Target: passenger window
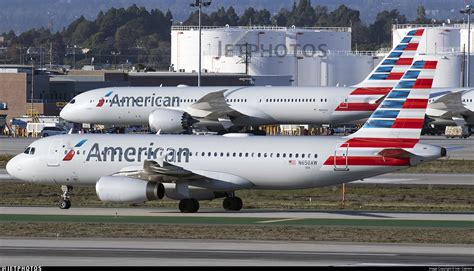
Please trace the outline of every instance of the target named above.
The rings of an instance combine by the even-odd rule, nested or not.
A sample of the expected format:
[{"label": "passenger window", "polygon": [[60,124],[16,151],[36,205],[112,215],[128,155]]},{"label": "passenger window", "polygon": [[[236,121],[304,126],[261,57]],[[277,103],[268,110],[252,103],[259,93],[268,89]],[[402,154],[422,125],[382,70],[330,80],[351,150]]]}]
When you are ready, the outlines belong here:
[{"label": "passenger window", "polygon": [[202,156],[204,157],[205,156],[205,152],[202,152]]},{"label": "passenger window", "polygon": [[239,157],[242,157],[242,153],[239,153]]},{"label": "passenger window", "polygon": [[279,158],[280,156],[279,152],[278,154],[277,152],[276,157]]},{"label": "passenger window", "polygon": [[236,153],[234,151],[233,156],[234,157],[236,157]]},{"label": "passenger window", "polygon": [[264,157],[266,158],[267,157],[267,153],[264,153]]},{"label": "passenger window", "polygon": [[295,156],[295,158],[298,158],[298,153],[296,153]]},{"label": "passenger window", "polygon": [[224,155],[223,151],[222,153],[221,151],[220,156],[223,157]]},{"label": "passenger window", "polygon": [[212,156],[211,155],[211,152],[208,152],[208,157]]},{"label": "passenger window", "polygon": [[257,157],[261,157],[261,153],[258,153]]},{"label": "passenger window", "polygon": [[319,156],[316,154],[314,154],[314,158],[317,158]]},{"label": "passenger window", "polygon": [[227,151],[227,157],[231,156],[230,155],[229,151],[228,153]]},{"label": "passenger window", "polygon": [[249,155],[249,153],[245,153],[245,157],[248,157]]},{"label": "passenger window", "polygon": [[215,151],[214,156],[217,157],[218,155],[217,151],[216,153]]},{"label": "passenger window", "polygon": [[302,158],[305,158],[305,154],[302,154]]},{"label": "passenger window", "polygon": [[282,156],[284,158],[286,158],[286,153],[283,153]]},{"label": "passenger window", "polygon": [[292,158],[292,153],[290,153],[289,156],[289,158]]}]

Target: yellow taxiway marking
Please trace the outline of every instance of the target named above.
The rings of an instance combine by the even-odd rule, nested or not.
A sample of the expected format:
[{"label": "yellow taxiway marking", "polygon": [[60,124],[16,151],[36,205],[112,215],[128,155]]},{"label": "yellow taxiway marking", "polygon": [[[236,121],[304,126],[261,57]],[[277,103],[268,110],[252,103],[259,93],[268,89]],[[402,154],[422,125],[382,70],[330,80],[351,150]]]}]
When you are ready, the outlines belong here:
[{"label": "yellow taxiway marking", "polygon": [[270,220],[255,222],[258,223],[270,223],[281,222],[286,221],[301,220],[306,218],[287,218],[289,219],[284,219]]}]

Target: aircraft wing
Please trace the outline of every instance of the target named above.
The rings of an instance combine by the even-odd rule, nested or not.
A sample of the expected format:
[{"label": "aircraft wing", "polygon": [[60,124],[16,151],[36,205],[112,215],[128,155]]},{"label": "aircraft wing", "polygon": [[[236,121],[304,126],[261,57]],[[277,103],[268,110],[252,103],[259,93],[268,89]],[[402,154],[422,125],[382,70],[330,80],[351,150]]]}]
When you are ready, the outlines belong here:
[{"label": "aircraft wing", "polygon": [[228,89],[224,89],[209,93],[200,98],[198,101],[191,105],[187,108],[187,112],[193,117],[202,118],[210,120],[223,121],[246,117],[260,117],[261,114],[258,112],[246,112],[247,108],[236,108],[236,106],[231,107],[231,105],[226,102],[226,97],[225,95]]},{"label": "aircraft wing", "polygon": [[226,173],[203,170],[190,170],[165,161],[145,160],[143,167],[138,166],[126,167],[117,172],[112,176],[125,176],[150,181],[166,183],[175,182],[173,183],[187,182],[191,185],[216,190],[230,190],[248,188],[254,185],[249,181],[242,177]]}]

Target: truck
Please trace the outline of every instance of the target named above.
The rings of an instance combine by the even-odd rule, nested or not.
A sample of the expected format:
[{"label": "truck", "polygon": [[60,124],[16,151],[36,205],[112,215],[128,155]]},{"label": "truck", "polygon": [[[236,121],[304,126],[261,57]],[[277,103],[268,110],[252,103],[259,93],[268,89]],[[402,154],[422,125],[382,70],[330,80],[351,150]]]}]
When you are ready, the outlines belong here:
[{"label": "truck", "polygon": [[445,134],[446,138],[457,138],[455,137],[464,138],[468,138],[470,135],[468,127],[464,126],[446,126],[445,130]]}]

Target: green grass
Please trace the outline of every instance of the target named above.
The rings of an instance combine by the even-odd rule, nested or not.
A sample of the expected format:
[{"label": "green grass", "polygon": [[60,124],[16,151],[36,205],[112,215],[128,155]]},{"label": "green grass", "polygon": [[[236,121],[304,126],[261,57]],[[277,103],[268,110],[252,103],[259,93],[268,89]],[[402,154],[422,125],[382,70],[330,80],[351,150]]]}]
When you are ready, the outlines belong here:
[{"label": "green grass", "polygon": [[5,168],[6,165],[9,160],[14,157],[14,155],[4,154],[0,154],[0,168]]},{"label": "green grass", "polygon": [[448,159],[441,159],[421,164],[417,166],[402,170],[399,172],[406,173],[474,173],[474,160],[468,160],[454,159],[456,160]]},{"label": "green grass", "polygon": [[196,217],[166,216],[112,216],[90,215],[31,215],[9,214],[0,214],[0,222],[71,222],[96,223],[159,224],[189,224],[193,225],[197,224],[220,225],[255,225],[260,223],[265,224],[270,223],[273,225],[288,225],[311,226],[347,226],[351,227],[355,226],[362,227],[421,227],[430,228],[434,227],[445,228],[469,228],[474,229],[474,221],[418,220],[377,219],[319,219],[309,218],[288,220],[275,218],[230,217],[212,217],[200,216]]},{"label": "green grass", "polygon": [[312,226],[252,225],[214,225],[148,224],[86,223],[18,222],[2,222],[0,226],[0,237],[39,237],[60,239],[79,238],[143,238],[148,240],[153,239],[171,239],[258,240],[321,241],[352,242],[403,243],[463,244],[474,244],[474,230],[462,228],[425,228],[367,227],[325,226]]},{"label": "green grass", "polygon": [[[332,210],[415,211],[474,211],[474,186],[432,185],[346,184],[346,198],[345,205],[341,204],[341,186],[333,186],[314,189],[277,191],[267,190],[244,190],[235,192],[243,200],[245,209],[263,208],[282,209]],[[0,206],[22,206],[26,205],[43,206],[56,206],[61,194],[59,186],[30,184],[2,183],[0,191]],[[129,204],[104,203],[97,198],[94,187],[74,187],[72,198],[73,207],[129,207]],[[168,207],[178,209],[178,201],[165,199],[158,201],[154,201],[132,206],[138,206],[152,208]],[[211,201],[200,201],[201,208],[222,208],[222,198]]]}]

